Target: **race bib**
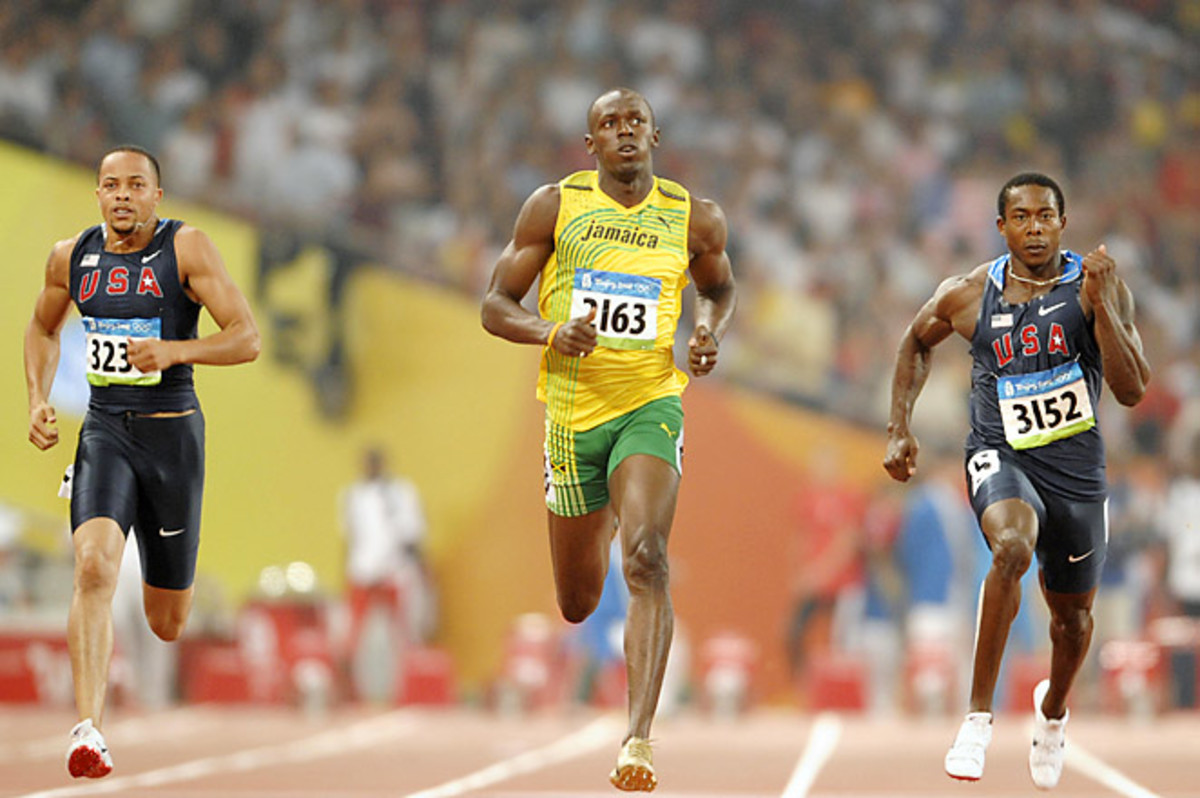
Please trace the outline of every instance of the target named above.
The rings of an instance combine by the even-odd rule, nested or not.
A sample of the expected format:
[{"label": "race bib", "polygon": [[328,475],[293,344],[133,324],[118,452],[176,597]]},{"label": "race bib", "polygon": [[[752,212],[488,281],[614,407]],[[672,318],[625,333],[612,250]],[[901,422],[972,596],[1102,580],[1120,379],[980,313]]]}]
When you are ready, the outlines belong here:
[{"label": "race bib", "polygon": [[571,317],[585,316],[594,308],[595,316],[592,323],[597,328],[598,344],[614,349],[631,350],[653,349],[657,334],[657,317],[662,286],[661,279],[636,275],[579,268],[575,273],[572,296]]},{"label": "race bib", "polygon": [[88,382],[95,386],[122,385],[154,385],[161,382],[161,371],[143,373],[127,361],[128,339],[161,339],[161,318],[108,319],[85,317],[82,320],[85,334],[86,374]]},{"label": "race bib", "polygon": [[998,398],[1006,439],[1014,449],[1029,449],[1072,436],[1095,426],[1095,417],[1086,383],[1078,363],[1072,362],[1041,372],[1000,378],[997,383]]}]

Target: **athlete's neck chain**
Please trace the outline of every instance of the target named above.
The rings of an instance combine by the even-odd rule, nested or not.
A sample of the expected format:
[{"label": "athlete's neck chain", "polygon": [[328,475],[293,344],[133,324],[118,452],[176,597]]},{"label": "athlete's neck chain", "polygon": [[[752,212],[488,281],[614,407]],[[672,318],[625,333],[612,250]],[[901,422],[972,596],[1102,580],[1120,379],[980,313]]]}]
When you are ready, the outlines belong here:
[{"label": "athlete's neck chain", "polygon": [[1060,282],[1063,278],[1065,274],[1060,274],[1052,278],[1041,280],[1018,275],[1014,271],[1010,260],[1007,266],[1007,275],[1013,279],[1021,283],[1037,287],[1042,287],[1054,285]]}]

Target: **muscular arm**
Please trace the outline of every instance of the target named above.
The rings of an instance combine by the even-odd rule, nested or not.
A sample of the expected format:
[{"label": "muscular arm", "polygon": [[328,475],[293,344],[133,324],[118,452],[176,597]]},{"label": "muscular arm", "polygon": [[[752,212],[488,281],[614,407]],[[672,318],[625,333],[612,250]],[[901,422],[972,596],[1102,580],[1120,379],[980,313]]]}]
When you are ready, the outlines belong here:
[{"label": "muscular arm", "polygon": [[560,188],[556,185],[545,185],[531,194],[522,207],[515,225],[513,237],[498,259],[481,306],[481,323],[489,333],[516,343],[550,345],[562,354],[580,356],[590,353],[596,345],[596,330],[591,324],[595,312],[566,321],[555,332],[555,323],[525,309],[521,303],[554,251],[554,232],[560,204]]},{"label": "muscular arm", "polygon": [[546,344],[554,323],[524,309],[521,302],[554,251],[554,229],[560,204],[559,189],[556,185],[546,185],[536,190],[525,202],[517,218],[512,238],[503,251],[494,268],[491,280],[482,302],[481,323],[489,333],[516,343]]},{"label": "muscular arm", "polygon": [[228,273],[218,250],[209,237],[198,229],[184,225],[177,234],[175,242],[181,280],[191,297],[204,306],[219,328],[217,332],[192,340],[143,340],[131,339],[128,350],[130,362],[142,371],[160,370],[179,363],[230,365],[252,361],[257,358],[261,347],[260,336],[249,304]]},{"label": "muscular arm", "polygon": [[46,450],[58,442],[55,411],[49,404],[49,397],[60,356],[60,333],[69,313],[71,301],[69,290],[69,258],[75,244],[75,238],[56,243],[52,249],[45,267],[44,285],[36,300],[32,317],[26,329],[24,340],[24,364],[27,387],[29,414],[29,439],[37,448]]},{"label": "muscular arm", "polygon": [[973,334],[974,320],[982,293],[982,273],[977,271],[967,276],[952,277],[944,281],[917,314],[901,338],[894,367],[888,428],[888,445],[883,466],[894,479],[906,482],[915,472],[919,445],[910,428],[913,407],[929,375],[933,349],[956,331],[969,340]]},{"label": "muscular arm", "polygon": [[1095,335],[1101,352],[1104,376],[1115,398],[1123,405],[1130,406],[1137,404],[1144,395],[1151,373],[1134,320],[1134,302],[1132,294],[1125,283],[1115,273],[1115,264],[1107,254],[1105,247],[1101,247],[1084,257],[1085,276],[1082,292],[1086,303],[1085,312],[1090,308],[1093,314]]},{"label": "muscular arm", "polygon": [[727,222],[722,209],[710,200],[698,199],[693,201],[688,244],[692,256],[689,268],[697,293],[695,308],[695,328],[689,340],[689,367],[694,374],[702,376],[710,372],[716,365],[719,344],[732,318],[736,305],[736,286],[726,246],[727,242]]}]

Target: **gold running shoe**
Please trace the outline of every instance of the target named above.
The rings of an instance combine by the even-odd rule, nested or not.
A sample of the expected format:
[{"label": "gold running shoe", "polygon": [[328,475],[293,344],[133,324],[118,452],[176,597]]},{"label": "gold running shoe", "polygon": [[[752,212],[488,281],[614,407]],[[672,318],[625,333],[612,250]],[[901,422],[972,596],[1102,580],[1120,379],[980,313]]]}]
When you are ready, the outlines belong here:
[{"label": "gold running shoe", "polygon": [[617,788],[624,791],[640,791],[649,792],[654,790],[657,784],[657,779],[653,768],[651,742],[646,739],[631,736],[624,744],[618,756],[616,766],[610,775],[610,781]]}]

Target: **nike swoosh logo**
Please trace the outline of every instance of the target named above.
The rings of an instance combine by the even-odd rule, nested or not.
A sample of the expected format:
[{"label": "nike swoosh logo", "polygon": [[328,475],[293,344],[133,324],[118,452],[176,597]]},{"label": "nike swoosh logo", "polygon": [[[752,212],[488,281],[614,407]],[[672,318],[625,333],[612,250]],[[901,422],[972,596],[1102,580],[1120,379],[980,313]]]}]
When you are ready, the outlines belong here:
[{"label": "nike swoosh logo", "polygon": [[176,536],[181,534],[185,531],[184,528],[173,530],[167,530],[161,527],[158,534],[162,537],[169,537]]},{"label": "nike swoosh logo", "polygon": [[1068,555],[1067,559],[1069,563],[1076,563],[1081,561],[1085,559],[1094,553],[1094,549],[1093,549],[1081,555]]},{"label": "nike swoosh logo", "polygon": [[1038,312],[1039,317],[1047,315],[1055,311],[1064,306],[1067,302],[1063,301],[1050,306],[1039,307]]},{"label": "nike swoosh logo", "polygon": [[161,249],[149,255],[141,257],[141,263],[147,263],[155,258],[161,254]]}]

